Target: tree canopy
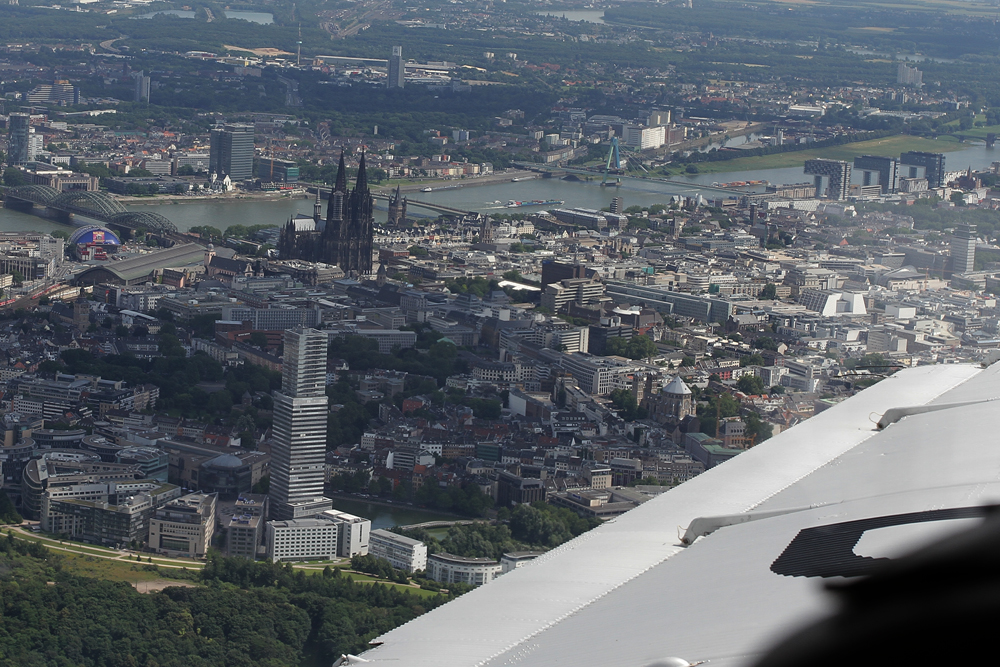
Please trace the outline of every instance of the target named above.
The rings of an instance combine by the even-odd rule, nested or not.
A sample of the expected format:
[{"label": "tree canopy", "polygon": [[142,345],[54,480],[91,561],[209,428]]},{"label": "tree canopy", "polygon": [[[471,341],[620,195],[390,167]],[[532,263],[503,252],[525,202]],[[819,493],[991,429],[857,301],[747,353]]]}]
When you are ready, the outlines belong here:
[{"label": "tree canopy", "polygon": [[4,630],[0,635],[0,654],[4,663],[33,667],[75,665],[86,667],[136,666],[145,667],[290,667],[366,649],[369,640],[447,601],[447,596],[420,597],[393,587],[358,583],[329,568],[313,576],[287,565],[211,556],[203,572],[196,576],[203,585],[195,587],[170,587],[161,592],[141,594],[126,583],[75,576],[64,567],[64,558],[33,542],[19,540],[0,536],[0,598],[3,602]]},{"label": "tree canopy", "polygon": [[660,353],[654,341],[646,336],[636,336],[627,340],[623,338],[616,337],[608,339],[606,346],[606,351],[608,355],[614,355],[627,357],[631,359],[642,359],[652,357]]}]

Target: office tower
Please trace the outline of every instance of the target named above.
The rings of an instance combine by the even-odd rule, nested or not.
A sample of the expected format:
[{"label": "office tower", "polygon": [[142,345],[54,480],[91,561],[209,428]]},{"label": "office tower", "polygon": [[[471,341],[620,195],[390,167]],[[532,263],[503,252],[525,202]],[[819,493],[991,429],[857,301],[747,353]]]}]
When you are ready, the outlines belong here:
[{"label": "office tower", "polygon": [[313,515],[332,506],[331,501],[323,497],[328,409],[328,399],[325,393],[325,382],[328,339],[325,333],[312,329],[295,329],[285,331],[281,391],[274,392],[274,418],[270,485],[271,519],[288,520]]},{"label": "office tower", "polygon": [[908,178],[918,178],[917,168],[924,168],[928,188],[936,188],[944,186],[945,162],[945,155],[938,153],[913,151],[901,153],[899,161],[901,165],[908,168]]},{"label": "office tower", "polygon": [[216,174],[221,179],[228,175],[233,182],[241,181],[252,177],[254,152],[254,126],[250,124],[227,124],[222,127],[213,129],[211,133],[210,146],[210,171]]},{"label": "office tower", "polygon": [[35,128],[29,128],[28,137],[28,145],[27,158],[29,162],[36,160],[39,154],[45,150],[44,135],[36,132]]},{"label": "office tower", "polygon": [[922,86],[922,72],[916,68],[907,66],[905,63],[900,63],[897,72],[897,83],[917,87]]},{"label": "office tower", "polygon": [[392,55],[389,60],[388,67],[388,75],[387,88],[403,88],[405,83],[405,66],[402,55],[402,46],[394,46],[392,49]]},{"label": "office tower", "polygon": [[624,203],[623,198],[619,197],[614,197],[611,201],[610,208],[610,212],[616,214],[623,214],[624,207]]},{"label": "office tower", "polygon": [[133,75],[135,80],[134,102],[149,102],[150,98],[150,77],[144,75],[144,71],[139,71]]},{"label": "office tower", "polygon": [[260,157],[258,163],[257,176],[262,183],[297,183],[299,176],[299,168],[296,162],[278,159],[270,157]]},{"label": "office tower", "polygon": [[669,111],[652,111],[649,116],[646,124],[651,127],[664,126],[669,126],[671,122],[671,112]]},{"label": "office tower", "polygon": [[[845,200],[849,192],[852,168],[850,163],[835,160],[823,159],[813,159],[805,162],[804,173],[815,176],[816,196],[818,197],[824,194],[835,200]],[[824,193],[822,186],[824,176],[829,179],[829,185]]]},{"label": "office tower", "polygon": [[[334,187],[329,196],[325,226],[314,231],[297,231],[291,219],[279,234],[278,253],[284,259],[299,259],[336,265],[348,275],[368,275],[372,270],[373,226],[373,198],[367,184],[365,160],[362,154],[355,187],[348,193],[345,158],[342,153]],[[397,210],[405,216],[405,206],[401,211]]]},{"label": "office tower", "polygon": [[9,132],[8,143],[8,164],[13,165],[20,165],[29,161],[29,141],[30,119],[29,114],[21,113],[10,113],[8,123]]},{"label": "office tower", "polygon": [[950,239],[952,272],[956,274],[974,271],[974,263],[977,239],[975,225],[958,224]]},{"label": "office tower", "polygon": [[871,185],[871,174],[877,172],[882,193],[887,194],[896,192],[898,188],[898,162],[895,158],[869,155],[864,155],[854,158],[854,169],[863,171],[863,186]]}]

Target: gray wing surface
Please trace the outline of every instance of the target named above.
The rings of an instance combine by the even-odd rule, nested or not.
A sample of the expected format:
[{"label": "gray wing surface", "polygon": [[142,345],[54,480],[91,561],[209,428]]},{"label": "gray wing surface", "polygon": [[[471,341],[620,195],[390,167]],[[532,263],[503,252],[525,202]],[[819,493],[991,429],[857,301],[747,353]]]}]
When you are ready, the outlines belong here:
[{"label": "gray wing surface", "polygon": [[[448,667],[559,666],[595,665],[641,667],[670,656],[725,665],[748,664],[781,637],[832,610],[821,585],[830,578],[857,576],[881,558],[890,558],[980,520],[982,504],[1000,502],[1000,404],[987,400],[1000,396],[1000,364],[987,369],[958,364],[907,368],[834,407],[581,536],[518,569],[376,639],[360,659],[371,664]],[[964,404],[905,417],[880,432],[874,424],[891,407]],[[689,526],[700,526],[704,535],[684,547],[681,537]]]}]

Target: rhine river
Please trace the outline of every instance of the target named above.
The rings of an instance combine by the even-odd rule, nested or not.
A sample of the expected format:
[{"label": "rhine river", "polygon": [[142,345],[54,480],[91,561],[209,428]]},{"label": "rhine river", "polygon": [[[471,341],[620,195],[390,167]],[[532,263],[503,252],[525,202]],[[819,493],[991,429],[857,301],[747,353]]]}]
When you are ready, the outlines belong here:
[{"label": "rhine river", "polygon": [[[433,192],[409,192],[409,199],[487,213],[532,213],[547,207],[506,208],[508,201],[542,200],[564,201],[567,207],[599,208],[608,206],[612,197],[621,196],[626,206],[666,203],[672,195],[693,196],[700,193],[710,198],[719,193],[699,186],[743,180],[766,180],[777,184],[809,181],[799,167],[672,177],[677,181],[685,181],[688,185],[625,177],[619,187],[601,187],[599,176],[590,181],[566,181],[558,179],[534,179],[516,182],[504,181],[482,186],[464,185],[458,182],[443,186],[432,184]],[[209,225],[224,230],[231,225],[280,225],[296,214],[312,215],[312,199],[279,199],[274,200],[200,201],[185,203],[133,206],[135,210],[153,211],[167,216],[182,232],[194,226]],[[990,149],[981,144],[947,154],[948,169],[985,169],[994,161],[1000,160],[1000,148]],[[8,209],[0,209],[0,231],[35,230],[48,232],[69,227],[46,219]],[[377,221],[385,222],[385,203],[379,201],[375,216]],[[435,215],[412,206],[408,212],[415,218],[425,213],[431,218]],[[87,220],[78,218],[80,225]]]}]

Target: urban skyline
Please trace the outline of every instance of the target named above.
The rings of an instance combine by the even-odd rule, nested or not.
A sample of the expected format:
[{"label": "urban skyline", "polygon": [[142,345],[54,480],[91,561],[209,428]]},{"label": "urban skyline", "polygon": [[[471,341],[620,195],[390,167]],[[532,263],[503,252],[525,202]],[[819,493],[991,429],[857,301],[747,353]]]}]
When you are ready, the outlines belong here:
[{"label": "urban skyline", "polygon": [[[829,660],[916,661],[934,652],[968,658],[940,629],[960,618],[937,596],[940,570],[899,561],[921,541],[954,554],[986,530],[998,456],[984,442],[1000,371],[1000,89],[994,69],[996,8],[981,0],[902,7],[874,2],[744,3],[714,0],[595,4],[318,2],[231,7],[96,0],[69,5],[3,4],[1,143],[4,159],[0,220],[0,501],[0,595],[6,604],[0,654],[13,664],[300,667],[307,664],[466,667],[506,663],[574,667],[582,662],[654,667],[769,664],[768,648],[814,618],[831,628],[890,629],[863,651],[850,637],[799,640]],[[923,628],[932,652],[904,633]],[[967,588],[978,601],[985,584],[973,575]],[[834,599],[817,581],[842,581]]]}]

